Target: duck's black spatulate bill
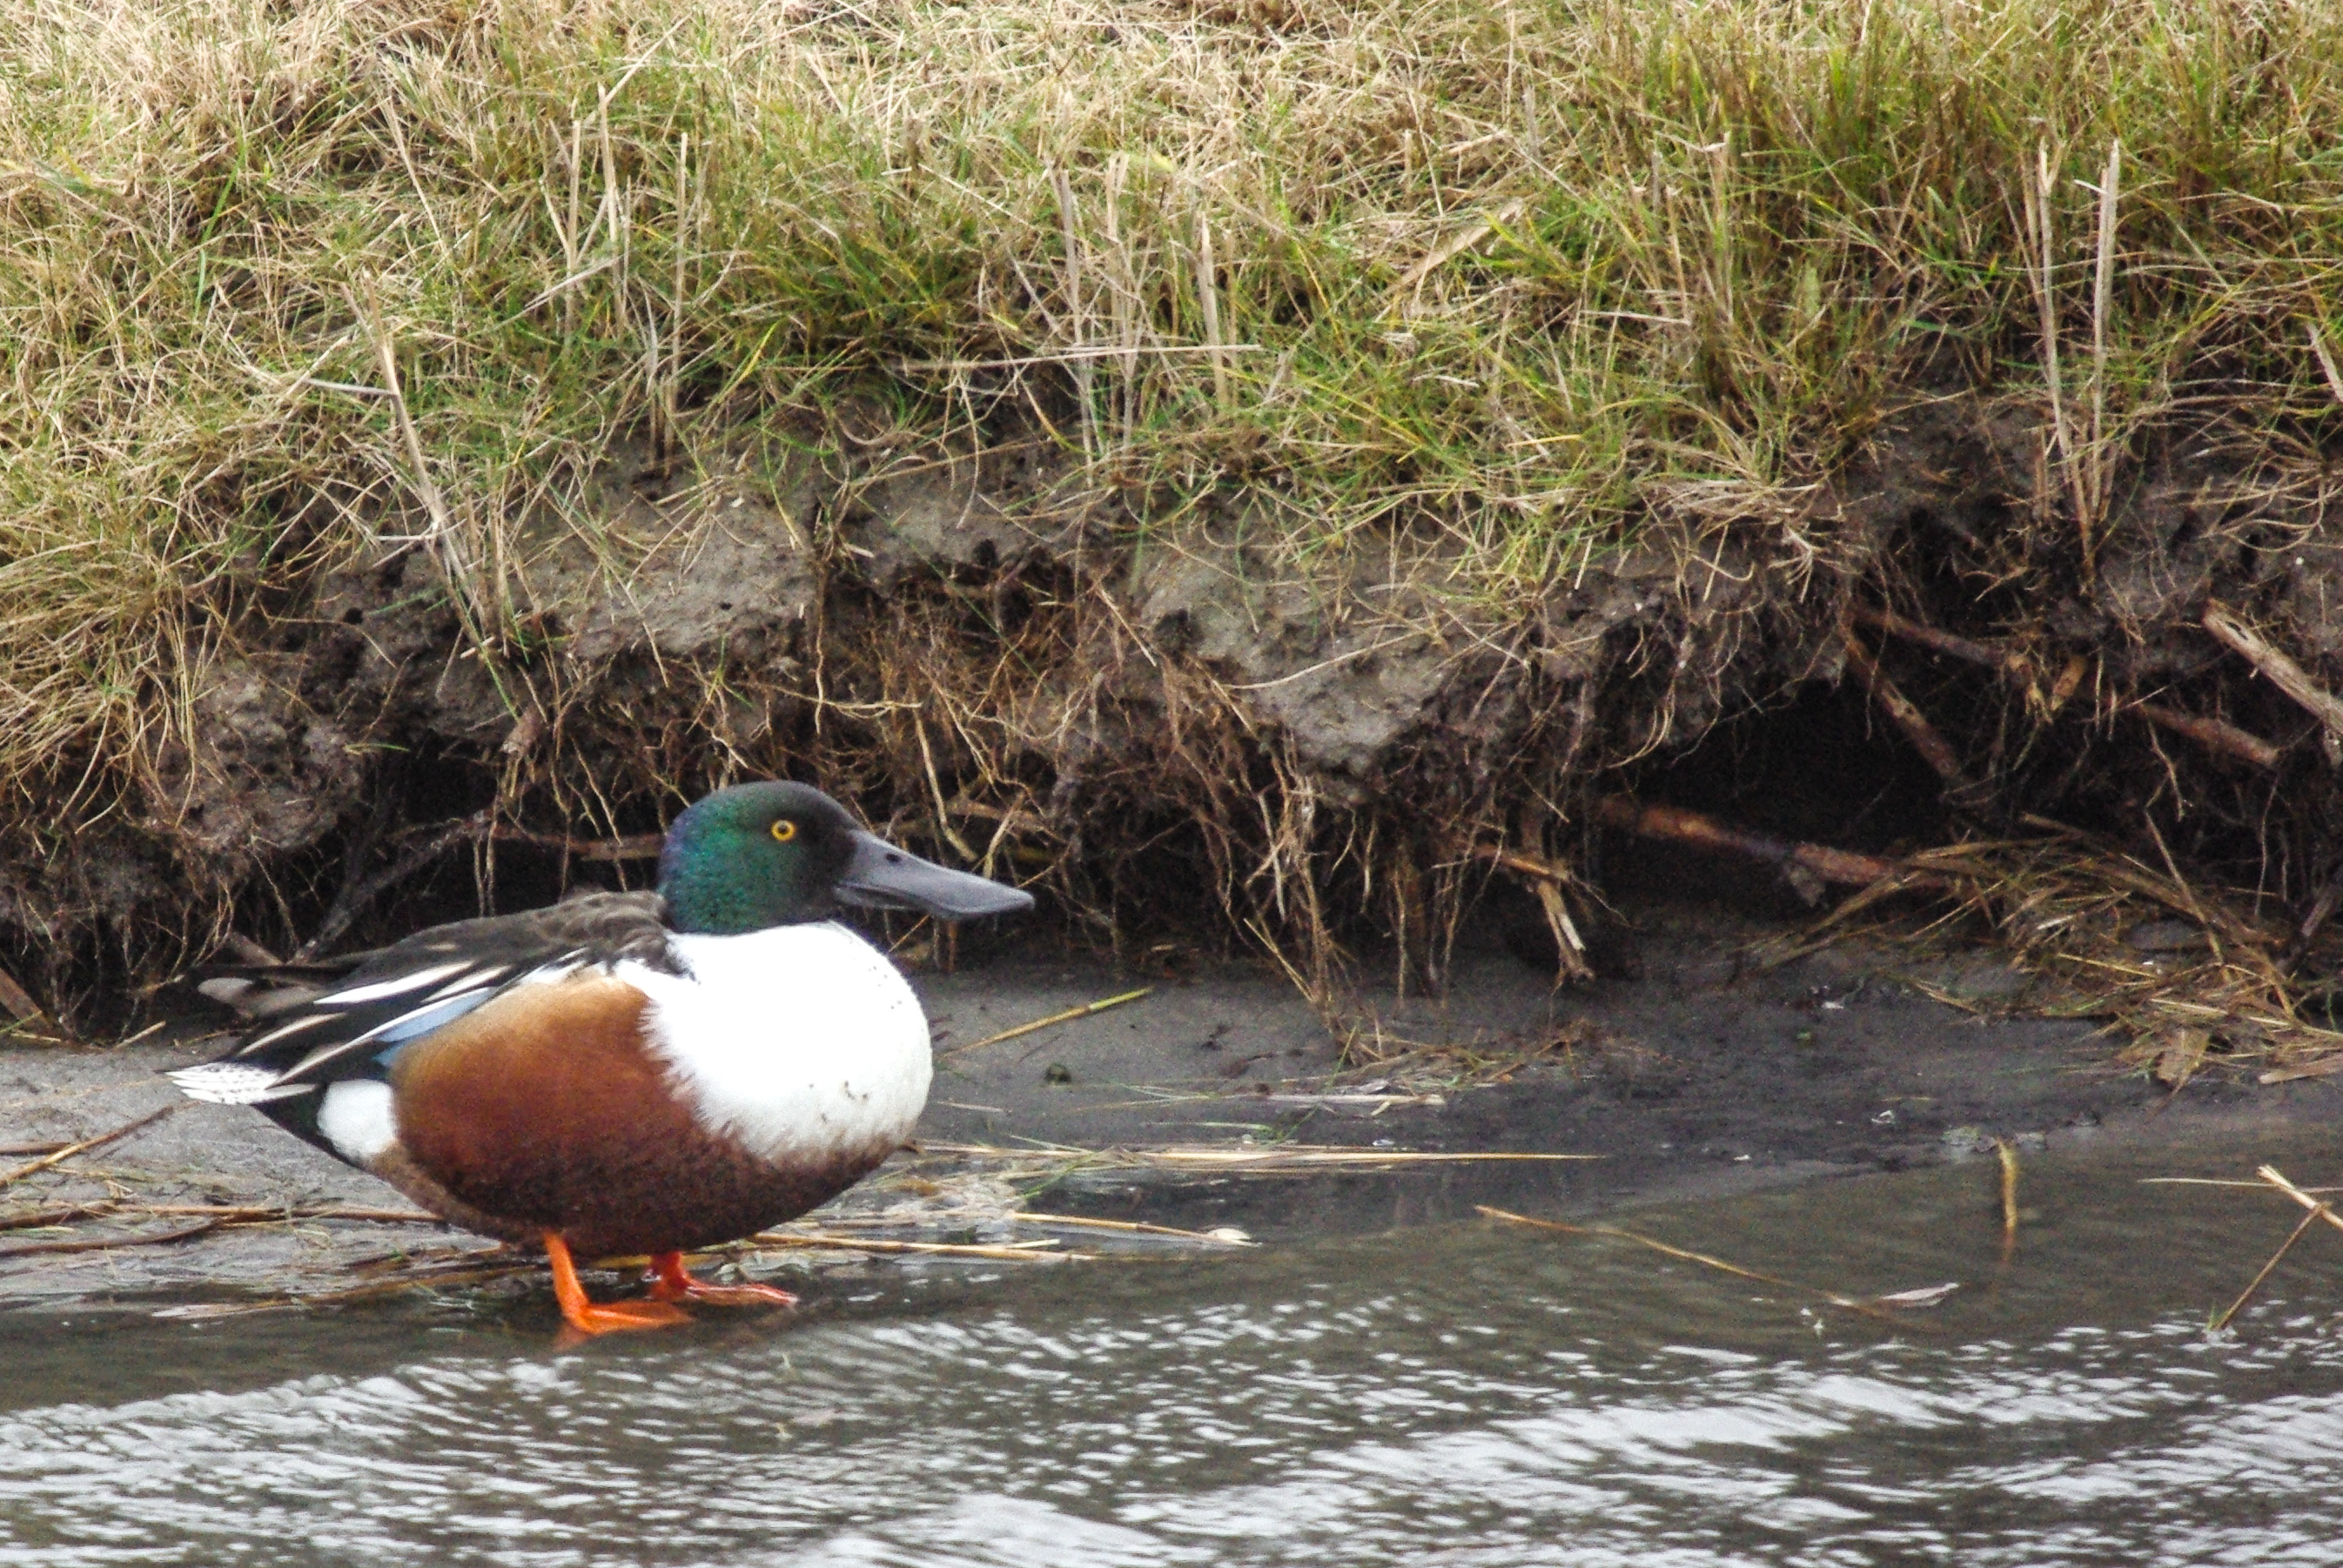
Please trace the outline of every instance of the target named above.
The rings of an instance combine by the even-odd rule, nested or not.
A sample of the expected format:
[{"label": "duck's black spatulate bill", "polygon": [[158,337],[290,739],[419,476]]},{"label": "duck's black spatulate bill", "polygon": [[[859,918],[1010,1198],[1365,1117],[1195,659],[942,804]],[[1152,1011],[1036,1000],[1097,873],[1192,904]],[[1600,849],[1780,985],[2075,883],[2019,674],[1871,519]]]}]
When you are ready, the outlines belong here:
[{"label": "duck's black spatulate bill", "polygon": [[940,866],[890,845],[870,834],[858,831],[852,835],[853,854],[835,887],[840,901],[859,907],[919,910],[942,920],[960,920],[1023,911],[1035,902],[1030,893],[977,876]]}]

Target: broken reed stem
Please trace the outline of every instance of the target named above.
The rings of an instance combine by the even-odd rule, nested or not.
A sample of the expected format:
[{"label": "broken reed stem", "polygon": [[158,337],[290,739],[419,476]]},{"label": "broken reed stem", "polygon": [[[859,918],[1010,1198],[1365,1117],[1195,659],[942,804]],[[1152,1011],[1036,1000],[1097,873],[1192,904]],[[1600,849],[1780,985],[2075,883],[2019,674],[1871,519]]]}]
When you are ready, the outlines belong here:
[{"label": "broken reed stem", "polygon": [[2315,1209],[2305,1213],[2289,1234],[2231,1304],[2214,1318],[2208,1325],[2208,1332],[2217,1332],[2225,1328],[2250,1300],[2277,1267],[2320,1216],[2319,1210]]},{"label": "broken reed stem", "polygon": [[2017,1201],[2019,1161],[2014,1146],[2006,1139],[1996,1139],[1998,1169],[2002,1226],[2001,1263],[2006,1268],[2014,1253],[2019,1223]]},{"label": "broken reed stem", "polygon": [[1813,1296],[1836,1307],[1900,1324],[1907,1322],[1891,1311],[1865,1301],[1757,1271],[1707,1254],[1679,1248],[1632,1231],[1607,1225],[1582,1226],[1556,1221],[1536,1219],[1485,1205],[1475,1205],[1477,1213],[1508,1222],[1577,1235],[1599,1236],[1627,1241],[1680,1260],[1686,1261],[1740,1278]]},{"label": "broken reed stem", "polygon": [[2267,1164],[2257,1169],[2259,1184],[2275,1189],[2294,1201],[2307,1211],[2293,1231],[2227,1309],[2217,1315],[2207,1327],[2216,1332],[2227,1325],[2248,1302],[2313,1223],[2321,1221],[2343,1231],[2343,1221],[2329,1205],[2291,1182],[2273,1166]]},{"label": "broken reed stem", "polygon": [[[2180,1185],[2256,1190],[2266,1190],[2269,1184],[2266,1181],[2232,1179],[2178,1177],[2149,1177],[2139,1179],[2139,1185]],[[2310,1187],[2298,1190],[2312,1194],[2343,1193],[2343,1187]]]},{"label": "broken reed stem", "polygon": [[0,1174],[0,1187],[5,1187],[22,1179],[51,1168],[70,1158],[112,1144],[177,1111],[193,1101],[178,1101],[103,1134],[67,1145],[47,1155]]},{"label": "broken reed stem", "polygon": [[1574,879],[1567,868],[1525,852],[1495,846],[1475,846],[1469,853],[1523,877],[1531,885],[1558,950],[1556,983],[1591,978],[1594,972],[1588,959],[1585,942],[1570,913],[1563,890]]},{"label": "broken reed stem", "polygon": [[2338,1217],[2330,1206],[2294,1184],[2274,1167],[2267,1164],[2258,1168],[2257,1174],[2264,1183],[2284,1193],[2310,1211],[2313,1218],[2318,1219],[2339,1231],[2343,1231],[2343,1217]]},{"label": "broken reed stem", "polygon": [[1058,1024],[1092,1015],[1141,999],[1151,993],[1153,987],[1147,987],[1061,1011],[984,1038],[940,1054],[940,1060],[947,1060]]},{"label": "broken reed stem", "polygon": [[[2173,886],[2179,893],[2187,914],[2202,929],[2216,963],[2226,963],[2227,960],[2222,950],[2218,925],[2207,913],[2192,887],[2183,875],[2152,816],[2143,814],[2143,822],[2163,861]],[[2258,942],[2255,947],[2257,953],[2264,951]]]}]

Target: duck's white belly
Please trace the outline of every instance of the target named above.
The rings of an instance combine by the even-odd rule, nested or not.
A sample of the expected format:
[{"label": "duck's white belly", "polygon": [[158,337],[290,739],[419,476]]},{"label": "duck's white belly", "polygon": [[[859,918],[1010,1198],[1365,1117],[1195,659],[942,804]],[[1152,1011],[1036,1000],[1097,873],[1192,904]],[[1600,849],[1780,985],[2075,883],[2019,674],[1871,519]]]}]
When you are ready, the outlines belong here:
[{"label": "duck's white belly", "polygon": [[617,975],[649,997],[644,1025],[646,1046],[666,1061],[708,1130],[735,1138],[752,1153],[776,1162],[826,1159],[841,1151],[890,1147],[910,1138],[925,1103],[933,1069],[928,1024],[913,991],[884,955],[840,924],[825,922],[779,927],[739,936],[677,935],[669,943],[690,973],[673,976],[630,961],[616,965]]}]

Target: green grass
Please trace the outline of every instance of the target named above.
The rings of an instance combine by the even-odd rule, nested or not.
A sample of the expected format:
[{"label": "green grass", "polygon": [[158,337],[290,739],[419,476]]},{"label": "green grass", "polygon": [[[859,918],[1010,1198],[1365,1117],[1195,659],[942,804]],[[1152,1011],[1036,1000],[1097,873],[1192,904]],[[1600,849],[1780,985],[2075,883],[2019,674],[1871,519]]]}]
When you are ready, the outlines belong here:
[{"label": "green grass", "polygon": [[[2082,480],[2066,527],[2105,527],[2087,481],[2159,421],[2212,425],[2242,450],[2286,455],[2328,437],[2337,402],[2311,346],[2343,318],[2343,13],[2326,4],[1729,3],[1270,0],[1248,6],[610,0],[357,4],[26,0],[0,19],[0,782],[52,813],[65,787],[102,810],[173,742],[209,650],[253,637],[274,592],[379,538],[429,531],[489,653],[510,658],[508,535],[533,502],[574,500],[611,441],[651,435],[692,449],[872,400],[931,437],[1016,403],[1051,422],[1077,488],[1131,500],[1133,522],[1175,533],[1200,496],[1242,487],[1247,524],[1293,572],[1332,571],[1356,550],[1418,552],[1461,600],[1494,608],[1654,528],[1727,527],[1806,549],[1801,488],[1838,470],[1897,401],[1953,382],[2034,408],[2046,402],[2040,288],[2046,277],[2073,439],[2056,459]],[[2124,153],[2105,311],[2095,297],[2099,174],[2118,140]],[[391,399],[326,387],[383,387],[385,348],[396,357],[427,473],[417,474]],[[2032,238],[2026,189],[2046,149],[2048,255]]]}]

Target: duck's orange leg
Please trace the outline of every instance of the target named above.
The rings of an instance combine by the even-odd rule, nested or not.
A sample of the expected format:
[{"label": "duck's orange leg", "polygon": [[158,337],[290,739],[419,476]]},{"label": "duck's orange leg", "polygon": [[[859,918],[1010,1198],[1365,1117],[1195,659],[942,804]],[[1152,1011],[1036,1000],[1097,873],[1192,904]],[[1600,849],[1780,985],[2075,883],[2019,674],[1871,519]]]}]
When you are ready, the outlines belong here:
[{"label": "duck's orange leg", "polygon": [[619,1330],[656,1328],[690,1322],[689,1315],[664,1300],[635,1301],[599,1305],[590,1302],[578,1277],[568,1246],[558,1232],[547,1231],[544,1236],[556,1294],[566,1322],[580,1334],[591,1335]]},{"label": "duck's orange leg", "polygon": [[686,1299],[720,1305],[749,1305],[765,1304],[794,1306],[798,1299],[791,1293],[774,1287],[756,1283],[731,1286],[712,1284],[694,1278],[686,1270],[680,1251],[654,1254],[651,1266],[656,1277],[650,1294],[660,1302]]}]

